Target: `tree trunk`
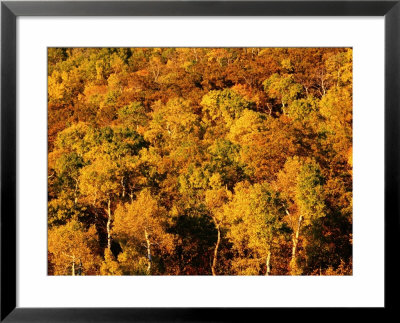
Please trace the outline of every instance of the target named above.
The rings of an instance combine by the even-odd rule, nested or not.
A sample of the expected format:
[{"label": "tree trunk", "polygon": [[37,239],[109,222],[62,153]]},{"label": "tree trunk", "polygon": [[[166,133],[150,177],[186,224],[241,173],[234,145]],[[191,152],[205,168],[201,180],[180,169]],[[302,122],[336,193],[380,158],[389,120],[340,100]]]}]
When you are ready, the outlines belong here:
[{"label": "tree trunk", "polygon": [[303,218],[301,214],[298,221],[298,225],[294,235],[292,239],[293,243],[292,252],[292,262],[293,264],[296,258],[297,246],[298,244],[299,234],[301,226],[302,218]]},{"label": "tree trunk", "polygon": [[121,179],[122,193],[122,198],[126,197],[125,196],[125,182],[124,178],[125,180],[124,175]]},{"label": "tree trunk", "polygon": [[271,253],[269,250],[267,254],[266,265],[266,274],[264,275],[269,276],[270,272],[270,263]]},{"label": "tree trunk", "polygon": [[321,78],[321,87],[323,92],[323,96],[327,95],[326,94],[326,90],[324,82],[324,79]]},{"label": "tree trunk", "polygon": [[72,276],[75,276],[75,257],[73,254],[72,259]]},{"label": "tree trunk", "polygon": [[218,225],[216,226],[217,232],[217,240],[214,251],[213,260],[211,269],[212,271],[212,275],[215,276],[216,276],[216,270],[217,260],[218,250],[220,242],[220,235],[221,237],[220,230],[220,226]]},{"label": "tree trunk", "polygon": [[107,214],[108,212],[107,229],[107,246],[110,251],[111,249],[111,230],[110,232],[111,226],[111,198],[109,198],[108,203]]},{"label": "tree trunk", "polygon": [[150,242],[148,233],[146,229],[145,230],[145,236],[147,247],[147,253],[148,263],[147,270],[147,274],[150,275],[151,269],[151,244]]}]

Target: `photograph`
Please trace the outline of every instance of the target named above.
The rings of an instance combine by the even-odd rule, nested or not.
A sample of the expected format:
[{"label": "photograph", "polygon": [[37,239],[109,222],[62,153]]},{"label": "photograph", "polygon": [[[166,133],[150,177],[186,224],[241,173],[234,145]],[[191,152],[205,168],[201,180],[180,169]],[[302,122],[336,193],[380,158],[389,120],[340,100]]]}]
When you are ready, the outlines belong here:
[{"label": "photograph", "polygon": [[47,47],[47,276],[135,276],[139,275],[166,276],[206,275],[211,276],[352,276],[353,269],[353,49],[349,47],[187,47],[123,47],[119,48],[79,47]]}]

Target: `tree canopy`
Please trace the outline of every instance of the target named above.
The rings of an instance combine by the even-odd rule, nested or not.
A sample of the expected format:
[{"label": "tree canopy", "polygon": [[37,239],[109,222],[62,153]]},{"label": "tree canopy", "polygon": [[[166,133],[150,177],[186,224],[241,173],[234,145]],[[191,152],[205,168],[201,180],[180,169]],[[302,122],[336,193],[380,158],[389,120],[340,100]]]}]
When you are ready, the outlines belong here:
[{"label": "tree canopy", "polygon": [[48,48],[48,275],[352,275],[352,48]]}]

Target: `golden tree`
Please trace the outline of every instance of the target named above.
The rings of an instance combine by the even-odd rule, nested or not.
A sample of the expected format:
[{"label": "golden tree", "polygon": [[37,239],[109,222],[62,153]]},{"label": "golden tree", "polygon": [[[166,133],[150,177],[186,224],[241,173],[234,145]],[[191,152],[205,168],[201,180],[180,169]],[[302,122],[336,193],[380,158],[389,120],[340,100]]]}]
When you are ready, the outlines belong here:
[{"label": "golden tree", "polygon": [[53,270],[52,274],[57,275],[92,275],[97,273],[100,257],[92,250],[98,240],[97,232],[94,226],[92,226],[87,230],[84,229],[80,223],[75,220],[71,220],[67,224],[55,227],[54,227],[48,231],[48,250],[50,254],[51,262],[51,266]]},{"label": "golden tree", "polygon": [[144,245],[145,253],[145,257],[147,260],[147,274],[151,274],[152,266],[152,261],[154,257],[153,246],[158,250],[168,250],[172,248],[172,236],[166,232],[166,224],[163,218],[163,209],[159,207],[157,202],[152,196],[148,189],[143,189],[133,202],[117,206],[115,213],[115,217],[113,229],[113,233],[121,242],[125,242],[125,247],[133,246],[138,250],[142,250]]}]

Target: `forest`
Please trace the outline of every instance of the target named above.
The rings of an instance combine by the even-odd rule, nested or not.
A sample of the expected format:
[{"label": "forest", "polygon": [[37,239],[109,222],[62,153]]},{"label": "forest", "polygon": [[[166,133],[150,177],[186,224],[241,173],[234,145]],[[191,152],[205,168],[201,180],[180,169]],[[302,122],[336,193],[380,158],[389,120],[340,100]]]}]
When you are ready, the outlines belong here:
[{"label": "forest", "polygon": [[48,48],[48,275],[352,275],[352,48]]}]

